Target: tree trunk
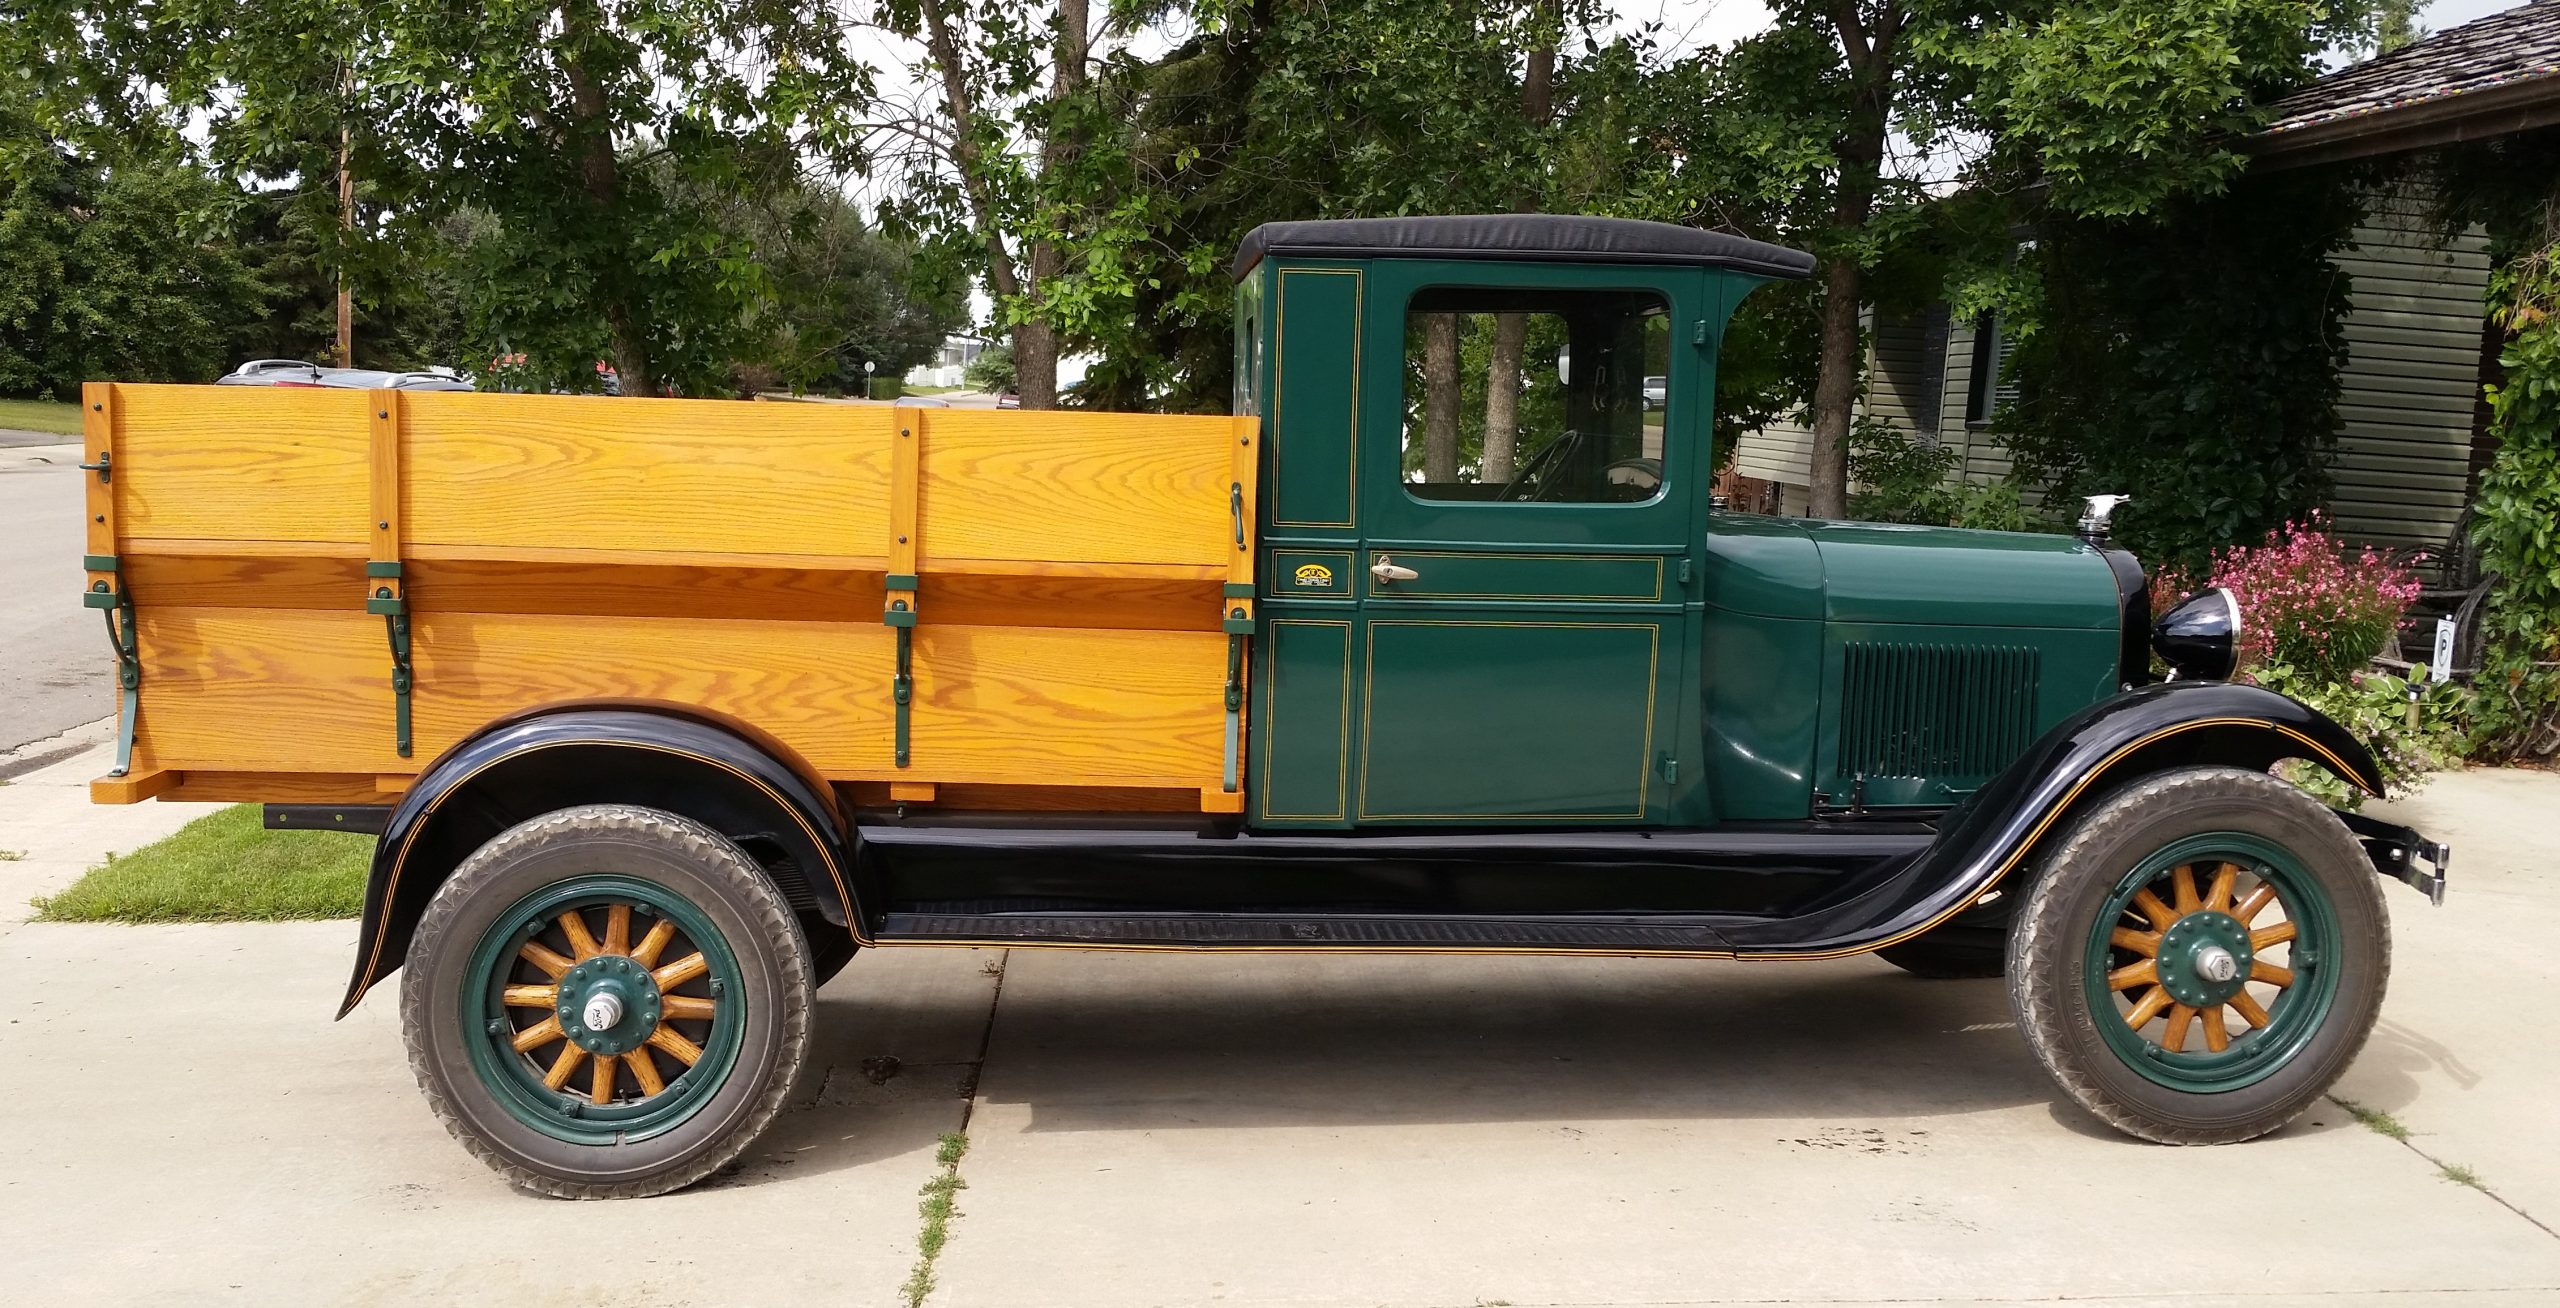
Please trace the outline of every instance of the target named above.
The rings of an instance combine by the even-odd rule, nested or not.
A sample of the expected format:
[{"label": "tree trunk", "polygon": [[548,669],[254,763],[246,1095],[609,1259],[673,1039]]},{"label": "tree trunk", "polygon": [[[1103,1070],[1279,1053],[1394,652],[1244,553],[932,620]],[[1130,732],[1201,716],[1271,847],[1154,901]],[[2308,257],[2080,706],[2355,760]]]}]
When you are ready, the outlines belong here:
[{"label": "tree trunk", "polygon": [[[1017,324],[1012,331],[1018,393],[1022,409],[1055,409],[1058,405],[1057,371],[1060,349],[1056,325],[1045,318],[1045,297],[1064,266],[1064,253],[1054,240],[1039,239],[1027,250],[1029,310],[1036,317]],[[1084,88],[1089,50],[1088,0],[1059,0],[1050,92],[1051,123],[1043,139],[1040,155],[1043,182],[1051,182],[1073,166],[1082,144],[1059,123],[1058,111]]]},{"label": "tree trunk", "polygon": [[[987,287],[1000,312],[1024,293],[1024,281],[994,219],[995,205],[992,188],[975,134],[975,107],[951,27],[941,0],[920,0],[919,9],[928,50],[942,82],[946,110],[952,121],[952,161],[970,205],[973,225],[987,250]],[[1024,323],[1010,329],[1017,376],[1016,389],[1025,407],[1055,408],[1055,341],[1045,324]],[[1041,402],[1032,404],[1035,383]]]},{"label": "tree trunk", "polygon": [[1494,332],[1489,356],[1482,459],[1482,479],[1488,483],[1508,482],[1513,475],[1517,451],[1518,415],[1522,386],[1522,361],[1527,323],[1526,315],[1518,313],[1494,314]]},{"label": "tree trunk", "polygon": [[[1516,313],[1496,314],[1493,340],[1489,356],[1483,455],[1483,479],[1487,482],[1508,482],[1512,475],[1517,451],[1518,408],[1522,390],[1522,363],[1527,325],[1527,315]],[[1528,51],[1522,91],[1523,118],[1534,134],[1552,119],[1556,31],[1561,22],[1561,0],[1530,0],[1538,28],[1538,43]],[[1513,201],[1514,212],[1536,212],[1539,194],[1534,186],[1523,186]]]},{"label": "tree trunk", "polygon": [[1837,519],[1846,516],[1847,471],[1846,466],[1847,443],[1859,382],[1861,273],[1855,257],[1835,257],[1828,268],[1821,317],[1821,349],[1814,401],[1809,473],[1810,517]]},{"label": "tree trunk", "polygon": [[1010,337],[1016,376],[1015,389],[1022,409],[1054,409],[1058,407],[1057,369],[1059,354],[1057,335],[1052,324],[1027,319],[1012,326]]},{"label": "tree trunk", "polygon": [[[563,68],[571,93],[569,126],[573,139],[565,143],[579,161],[581,188],[599,221],[609,222],[621,203],[618,163],[605,91],[586,64],[584,45],[596,39],[602,23],[593,0],[573,0],[562,7]],[[651,396],[659,391],[651,347],[651,323],[628,270],[613,266],[599,271],[598,293],[612,339],[620,392],[627,396]]]},{"label": "tree trunk", "polygon": [[1423,479],[1428,484],[1449,484],[1458,481],[1460,368],[1457,314],[1435,313],[1426,316],[1424,364],[1425,392],[1423,411],[1424,452]]},{"label": "tree trunk", "polygon": [[1856,95],[1849,121],[1835,145],[1840,161],[1821,323],[1821,351],[1815,391],[1809,470],[1810,516],[1836,519],[1847,516],[1847,443],[1863,369],[1859,325],[1863,274],[1852,248],[1871,217],[1879,186],[1894,86],[1893,49],[1907,17],[1897,4],[1886,4],[1875,15],[1872,33],[1855,4],[1844,0],[1832,15]]}]

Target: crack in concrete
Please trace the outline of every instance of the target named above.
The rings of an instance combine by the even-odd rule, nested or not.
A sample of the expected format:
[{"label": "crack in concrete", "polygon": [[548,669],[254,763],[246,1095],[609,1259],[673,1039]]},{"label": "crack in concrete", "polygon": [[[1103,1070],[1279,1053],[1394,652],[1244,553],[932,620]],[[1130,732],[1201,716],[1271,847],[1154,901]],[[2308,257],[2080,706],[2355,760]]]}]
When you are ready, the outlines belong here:
[{"label": "crack in concrete", "polygon": [[[2560,1239],[2560,1232],[2499,1194],[2484,1183],[2456,1182],[2488,1198],[2549,1236]],[[2377,1131],[2397,1143],[2433,1166],[2439,1175],[2452,1180],[2448,1173],[2454,1166],[2420,1148],[2407,1135],[2393,1136]],[[2349,1112],[2351,1117],[2356,1115],[2355,1107],[2333,1095],[2323,1095],[2325,1100]]]}]

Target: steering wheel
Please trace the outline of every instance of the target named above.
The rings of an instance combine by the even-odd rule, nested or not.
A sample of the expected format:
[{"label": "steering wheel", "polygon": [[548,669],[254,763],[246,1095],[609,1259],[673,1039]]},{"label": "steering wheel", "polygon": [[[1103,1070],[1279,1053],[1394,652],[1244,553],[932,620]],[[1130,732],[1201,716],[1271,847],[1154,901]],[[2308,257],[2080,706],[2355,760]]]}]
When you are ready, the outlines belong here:
[{"label": "steering wheel", "polygon": [[1552,488],[1543,483],[1544,474],[1561,461],[1566,452],[1579,443],[1580,435],[1577,430],[1568,428],[1553,442],[1533,455],[1528,462],[1520,467],[1495,497],[1495,502],[1536,502],[1544,500]]}]

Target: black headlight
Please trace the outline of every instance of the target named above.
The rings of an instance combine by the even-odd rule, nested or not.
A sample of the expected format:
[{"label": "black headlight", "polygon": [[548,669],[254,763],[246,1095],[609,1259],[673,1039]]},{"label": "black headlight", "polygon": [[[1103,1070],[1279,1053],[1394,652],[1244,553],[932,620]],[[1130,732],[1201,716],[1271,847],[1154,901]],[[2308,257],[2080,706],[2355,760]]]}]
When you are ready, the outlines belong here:
[{"label": "black headlight", "polygon": [[2238,639],[2243,620],[2236,598],[2226,589],[2217,587],[2192,595],[2178,603],[2154,623],[2152,646],[2178,677],[2205,680],[2226,680],[2236,671]]}]

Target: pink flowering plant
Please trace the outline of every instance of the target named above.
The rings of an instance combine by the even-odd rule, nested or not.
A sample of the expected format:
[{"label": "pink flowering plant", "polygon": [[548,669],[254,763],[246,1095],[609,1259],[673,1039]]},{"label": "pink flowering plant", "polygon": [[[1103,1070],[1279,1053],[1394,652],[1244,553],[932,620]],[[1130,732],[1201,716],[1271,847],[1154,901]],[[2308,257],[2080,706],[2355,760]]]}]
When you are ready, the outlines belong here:
[{"label": "pink flowering plant", "polygon": [[[2243,616],[2238,679],[2284,693],[2328,715],[2372,747],[2394,797],[2422,787],[2428,774],[2450,765],[2461,753],[2469,695],[2459,687],[2403,678],[2368,665],[2389,646],[2420,586],[2415,573],[2369,547],[2350,549],[2337,539],[2317,513],[2304,522],[2288,523],[2259,543],[2218,551],[2202,581],[2170,569],[2154,580],[2155,606],[2162,610],[2197,590],[2216,585],[2232,591]],[[2331,804],[2353,808],[2362,795],[2321,768],[2286,763],[2278,772]]]},{"label": "pink flowering plant", "polygon": [[2217,551],[2205,580],[2198,582],[2175,571],[2165,572],[2154,586],[2155,606],[2164,609],[2195,590],[2217,586],[2231,590],[2243,614],[2240,659],[2243,670],[2277,663],[2324,681],[2343,681],[2388,647],[2408,606],[2420,594],[2417,576],[2369,547],[2351,551],[2329,532],[2321,515],[2315,512],[2305,522],[2290,522],[2270,533],[2264,542]]}]

